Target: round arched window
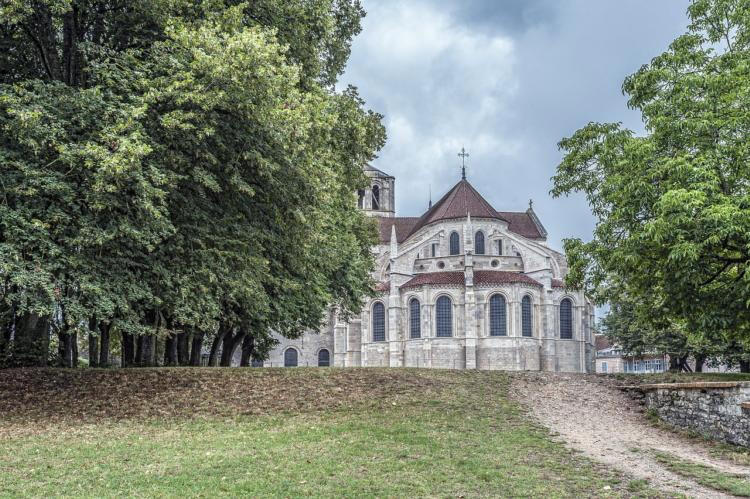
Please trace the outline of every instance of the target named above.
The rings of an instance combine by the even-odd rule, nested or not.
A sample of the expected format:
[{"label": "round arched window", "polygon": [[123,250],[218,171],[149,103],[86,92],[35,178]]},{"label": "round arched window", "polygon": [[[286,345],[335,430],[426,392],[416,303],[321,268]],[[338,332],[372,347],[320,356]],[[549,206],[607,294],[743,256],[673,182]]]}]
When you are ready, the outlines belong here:
[{"label": "round arched window", "polygon": [[452,303],[450,298],[446,296],[441,296],[436,303],[436,337],[452,337]]}]

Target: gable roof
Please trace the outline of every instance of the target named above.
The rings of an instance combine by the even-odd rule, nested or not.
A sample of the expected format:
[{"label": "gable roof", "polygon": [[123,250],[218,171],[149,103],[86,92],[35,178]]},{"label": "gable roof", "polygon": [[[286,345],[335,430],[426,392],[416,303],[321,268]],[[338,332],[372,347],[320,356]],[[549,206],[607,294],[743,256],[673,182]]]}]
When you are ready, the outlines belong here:
[{"label": "gable roof", "polygon": [[401,242],[406,239],[419,219],[419,217],[376,217],[378,222],[379,234],[379,239],[382,244],[390,243],[391,233],[391,229],[394,224],[396,228],[397,242]]},{"label": "gable roof", "polygon": [[466,218],[468,214],[480,218],[498,218],[507,222],[476,190],[467,180],[462,179],[427,211],[422,216],[413,228],[409,235],[413,234],[423,227],[432,223],[442,220],[461,218]]},{"label": "gable roof", "polygon": [[[474,285],[486,285],[516,283],[520,283],[538,286],[542,286],[542,284],[525,274],[519,272],[497,271],[474,271]],[[465,285],[465,275],[463,271],[445,271],[443,272],[437,272],[418,274],[401,286],[402,289],[416,287],[426,285]]]},{"label": "gable roof", "polygon": [[522,212],[497,212],[466,179],[462,179],[428,210],[420,217],[378,217],[380,243],[390,243],[391,227],[396,225],[397,242],[401,243],[425,226],[443,220],[466,218],[470,213],[472,217],[496,219],[506,222],[510,231],[530,239],[545,239],[547,234],[532,209]]}]

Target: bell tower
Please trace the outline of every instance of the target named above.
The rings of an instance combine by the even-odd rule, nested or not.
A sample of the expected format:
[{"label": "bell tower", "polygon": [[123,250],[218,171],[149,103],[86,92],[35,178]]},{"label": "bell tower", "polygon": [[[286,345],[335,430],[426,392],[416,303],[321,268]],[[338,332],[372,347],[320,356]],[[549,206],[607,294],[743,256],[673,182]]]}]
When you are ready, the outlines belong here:
[{"label": "bell tower", "polygon": [[358,207],[364,211],[367,215],[385,217],[395,217],[395,178],[375,168],[368,164],[363,169],[370,182],[368,187],[357,192],[357,197]]}]

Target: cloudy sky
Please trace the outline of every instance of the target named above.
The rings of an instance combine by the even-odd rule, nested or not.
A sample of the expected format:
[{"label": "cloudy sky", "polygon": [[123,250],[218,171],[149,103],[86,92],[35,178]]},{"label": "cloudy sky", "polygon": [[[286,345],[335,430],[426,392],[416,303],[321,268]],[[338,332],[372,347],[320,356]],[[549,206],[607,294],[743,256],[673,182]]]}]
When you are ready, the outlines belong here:
[{"label": "cloudy sky", "polygon": [[670,42],[687,28],[687,0],[363,0],[367,13],[360,36],[355,40],[349,65],[339,83],[356,85],[369,107],[383,114],[389,140],[373,165],[396,177],[397,216],[419,216],[427,207],[429,185],[435,201],[460,179],[458,152],[464,145],[469,153],[467,176],[474,186],[500,211],[526,210],[529,198],[549,233],[549,244],[559,249],[565,236],[590,239],[594,221],[582,196],[554,200],[548,194],[555,169],[561,158],[556,143],[590,121],[620,121],[632,129],[643,131],[638,113],[628,110],[620,88],[624,78],[667,48]]}]

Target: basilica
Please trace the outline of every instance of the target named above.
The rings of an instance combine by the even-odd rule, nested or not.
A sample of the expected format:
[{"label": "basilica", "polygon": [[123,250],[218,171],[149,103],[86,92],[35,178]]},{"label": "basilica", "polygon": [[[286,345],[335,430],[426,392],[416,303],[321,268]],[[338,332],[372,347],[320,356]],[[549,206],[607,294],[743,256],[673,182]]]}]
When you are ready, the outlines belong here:
[{"label": "basilica", "polygon": [[379,244],[374,247],[376,295],[367,302],[359,315],[345,323],[332,311],[326,326],[293,340],[281,338],[264,366],[362,366],[416,367],[456,369],[489,369],[576,372],[592,372],[594,359],[593,334],[594,306],[581,291],[566,288],[563,280],[567,269],[565,256],[547,246],[545,229],[530,204],[526,211],[497,211],[464,177],[424,213],[416,217],[395,217],[395,178],[368,165],[364,171],[370,180],[370,187],[357,193],[359,208],[376,219],[379,227]]}]

